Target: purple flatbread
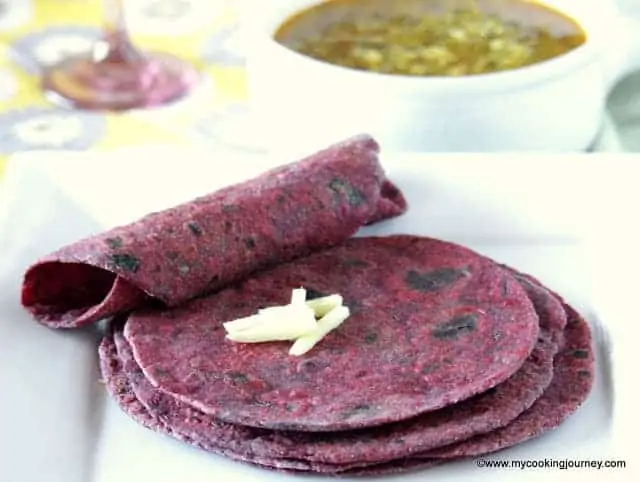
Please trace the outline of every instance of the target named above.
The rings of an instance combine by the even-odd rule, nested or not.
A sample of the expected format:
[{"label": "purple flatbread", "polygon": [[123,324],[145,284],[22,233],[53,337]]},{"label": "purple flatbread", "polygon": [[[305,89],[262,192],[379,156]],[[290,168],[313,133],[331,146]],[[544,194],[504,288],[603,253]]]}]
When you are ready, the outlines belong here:
[{"label": "purple flatbread", "polygon": [[[272,468],[276,468],[273,461],[259,457],[241,456],[219,447],[214,447],[198,441],[172,429],[166,422],[161,413],[152,413],[138,400],[132,389],[130,380],[123,369],[123,364],[127,362],[118,357],[116,345],[111,337],[105,337],[99,347],[99,353],[101,370],[108,391],[122,410],[134,420],[146,428],[161,433],[165,433],[181,441],[198,448],[243,462],[247,462]],[[293,461],[289,463],[284,463],[282,468],[294,470],[304,470],[309,467],[307,463]]]},{"label": "purple flatbread", "polygon": [[[114,334],[120,356],[125,360],[124,370],[131,383],[132,390],[140,402],[151,412],[166,420],[173,430],[204,445],[223,447],[240,454],[252,453],[268,459],[278,458],[303,459],[312,465],[330,463],[341,465],[359,463],[375,463],[409,455],[431,447],[439,446],[502,426],[515,418],[538,398],[550,381],[552,373],[552,361],[556,346],[541,339],[533,356],[528,359],[517,374],[493,390],[450,408],[424,415],[409,422],[351,433],[325,434],[307,434],[269,431],[227,424],[196,410],[153,387],[132,358],[130,348],[119,333]],[[534,296],[537,292],[535,286],[528,286],[527,293],[534,298],[541,322],[542,336],[551,339],[563,328],[566,319],[562,308],[553,297]]]},{"label": "purple flatbread", "polygon": [[[375,426],[405,419],[461,401],[498,385],[517,371],[532,352],[539,329],[539,319],[525,291],[513,277],[492,262],[463,247],[430,238],[401,236],[353,238],[337,246],[259,273],[213,295],[172,310],[145,310],[132,313],[123,331],[134,352],[135,359],[153,385],[204,412],[230,423],[281,430],[310,431],[334,431]],[[250,315],[265,306],[288,303],[292,289],[301,286],[323,294],[340,293],[352,312],[347,321],[301,358],[288,355],[288,343],[240,344],[226,340],[222,322]]]},{"label": "purple flatbread", "polygon": [[294,459],[307,461],[308,468],[315,470],[328,463],[339,466],[369,464],[406,456],[423,448],[444,445],[505,424],[534,403],[551,380],[555,344],[540,341],[531,357],[514,377],[490,392],[464,402],[454,407],[424,415],[415,420],[387,427],[356,432],[330,433],[308,433],[280,432],[228,424],[189,406],[153,387],[139,369],[124,338],[117,332],[114,336],[119,355],[124,363],[123,370],[138,401],[159,418],[165,420],[174,433],[178,433],[205,446],[228,450],[241,455],[251,454],[268,459]]},{"label": "purple flatbread", "polygon": [[379,161],[379,145],[369,135],[360,135],[331,146],[298,162],[279,167],[250,180],[230,186],[176,207],[149,215],[129,225],[118,227],[64,247],[34,263],[25,273],[22,290],[22,305],[40,322],[52,328],[71,328],[81,326],[149,304],[152,298],[172,307],[193,298],[218,289],[257,270],[341,243],[366,225],[405,213],[407,205],[402,193],[388,180]]},{"label": "purple flatbread", "polygon": [[568,323],[564,333],[564,348],[555,356],[554,367],[554,377],[549,387],[534,405],[509,424],[490,433],[484,434],[454,445],[430,451],[425,456],[445,458],[470,457],[494,452],[524,442],[558,426],[579,408],[591,392],[595,375],[595,362],[591,331],[587,322],[571,307],[564,304],[568,317]]},{"label": "purple flatbread", "polygon": [[[558,427],[584,403],[592,389],[595,375],[595,362],[591,331],[587,322],[569,304],[563,303],[568,320],[562,339],[564,345],[554,358],[554,377],[548,388],[533,406],[507,425],[491,432],[476,436],[464,441],[403,459],[380,464],[384,474],[398,472],[417,468],[434,466],[435,462],[482,456],[509,448],[532,439]],[[376,475],[376,466],[372,466],[368,474],[366,468],[359,469],[359,475]],[[540,286],[535,278],[525,275],[518,278],[525,278],[534,286]],[[342,474],[347,475],[348,470]]]},{"label": "purple flatbread", "polygon": [[101,370],[106,381],[107,390],[123,411],[135,421],[146,428],[160,433],[164,433],[197,448],[241,462],[257,465],[263,468],[290,473],[307,473],[311,472],[324,473],[331,475],[354,476],[377,475],[389,474],[416,468],[424,468],[441,464],[440,460],[405,460],[394,462],[366,465],[356,463],[341,466],[329,464],[313,463],[282,458],[271,459],[244,454],[238,454],[232,451],[208,444],[189,437],[179,432],[174,431],[161,414],[149,410],[140,403],[132,389],[131,383],[124,370],[127,360],[119,357],[116,345],[112,339],[107,336],[100,345],[99,350]]}]

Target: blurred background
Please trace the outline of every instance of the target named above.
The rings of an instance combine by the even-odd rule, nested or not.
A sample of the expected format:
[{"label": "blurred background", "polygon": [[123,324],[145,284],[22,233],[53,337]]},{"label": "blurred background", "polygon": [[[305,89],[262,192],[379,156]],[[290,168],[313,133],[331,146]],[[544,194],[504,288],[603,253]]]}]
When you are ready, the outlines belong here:
[{"label": "blurred background", "polygon": [[[6,158],[16,152],[35,149],[99,149],[159,141],[181,143],[186,139],[215,140],[217,135],[246,109],[246,85],[242,39],[238,34],[239,6],[244,0],[123,0],[128,27],[135,43],[144,49],[166,51],[194,63],[205,74],[205,81],[182,102],[158,109],[110,113],[58,108],[47,101],[40,87],[41,71],[69,55],[88,51],[99,36],[103,13],[103,0],[0,0],[0,172]],[[612,94],[600,144],[594,150],[640,152],[640,71],[621,81]],[[640,16],[639,0],[618,0],[623,8],[633,10]],[[241,137],[234,146],[243,149]]]},{"label": "blurred background", "polygon": [[[609,97],[609,111],[617,127],[620,137],[622,149],[633,152],[640,152],[640,71],[632,74],[621,81]],[[616,0],[624,12],[637,18],[640,17],[640,0]]]},{"label": "blurred background", "polygon": [[0,0],[0,170],[5,158],[16,152],[32,149],[98,149],[157,141],[168,142],[183,142],[185,137],[196,136],[206,138],[214,131],[218,116],[242,107],[245,96],[245,83],[243,49],[236,38],[238,0],[124,0],[126,20],[135,43],[143,49],[168,52],[194,63],[206,78],[183,102],[160,109],[110,113],[61,109],[47,101],[40,86],[41,71],[70,55],[88,51],[101,32],[103,13],[103,0]]}]

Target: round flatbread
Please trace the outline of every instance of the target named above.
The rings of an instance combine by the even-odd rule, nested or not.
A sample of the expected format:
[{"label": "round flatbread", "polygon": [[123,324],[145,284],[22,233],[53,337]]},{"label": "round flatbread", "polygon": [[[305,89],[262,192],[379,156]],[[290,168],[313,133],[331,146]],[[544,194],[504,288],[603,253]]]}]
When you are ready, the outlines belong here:
[{"label": "round flatbread", "polygon": [[[367,465],[408,455],[447,444],[498,428],[508,423],[533,404],[550,382],[552,374],[552,360],[557,348],[555,341],[566,325],[566,315],[560,303],[542,287],[523,280],[522,284],[533,301],[540,320],[541,334],[536,348],[517,373],[492,390],[456,405],[422,415],[411,420],[382,427],[351,432],[321,434],[317,433],[275,432],[224,423],[185,404],[156,388],[147,380],[134,359],[129,345],[118,330],[113,336],[125,374],[130,381],[131,389],[139,401],[152,413],[163,419],[174,433],[179,433],[207,447],[230,448],[240,455],[253,453],[270,460],[278,459],[279,466],[293,460],[299,469],[300,460],[305,459],[308,470],[344,470],[344,465]],[[288,460],[282,460],[285,453]]]},{"label": "round flatbread", "polygon": [[[255,427],[302,431],[332,431],[376,426],[406,419],[459,402],[498,385],[515,373],[531,353],[539,335],[538,317],[524,289],[502,268],[466,248],[434,239],[411,236],[393,236],[381,238],[352,238],[345,244],[268,270],[214,295],[173,310],[148,310],[132,314],[123,331],[145,376],[155,387],[223,421]],[[287,343],[240,344],[226,340],[222,323],[253,314],[261,307],[288,303],[292,289],[301,286],[321,294],[340,293],[352,315],[303,357],[289,356]]]}]

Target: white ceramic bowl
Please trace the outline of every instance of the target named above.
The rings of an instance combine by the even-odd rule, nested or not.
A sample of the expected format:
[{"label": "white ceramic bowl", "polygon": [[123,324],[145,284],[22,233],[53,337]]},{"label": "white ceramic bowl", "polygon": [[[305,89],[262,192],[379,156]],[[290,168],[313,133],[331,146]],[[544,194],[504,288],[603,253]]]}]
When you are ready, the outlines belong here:
[{"label": "white ceramic bowl", "polygon": [[600,127],[607,95],[620,76],[640,66],[640,20],[623,17],[613,0],[540,0],[575,19],[587,33],[587,43],[567,54],[535,65],[510,71],[458,78],[393,76],[353,70],[310,59],[280,45],[272,39],[281,22],[299,10],[320,0],[270,0],[266,2],[253,2],[245,9],[243,20],[248,48],[248,69],[251,106],[272,149],[293,142],[302,145],[322,145],[359,132],[368,132],[378,139],[385,150],[442,152],[536,151],[578,151],[586,149],[594,140]]}]

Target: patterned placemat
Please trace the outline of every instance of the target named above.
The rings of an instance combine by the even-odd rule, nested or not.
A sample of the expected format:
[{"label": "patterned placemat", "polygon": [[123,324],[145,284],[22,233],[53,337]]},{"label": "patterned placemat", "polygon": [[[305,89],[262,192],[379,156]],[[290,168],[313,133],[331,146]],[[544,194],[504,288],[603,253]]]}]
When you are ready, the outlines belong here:
[{"label": "patterned placemat", "polygon": [[[180,103],[160,109],[114,114],[61,109],[49,104],[43,95],[39,83],[40,69],[70,54],[87,51],[99,35],[103,0],[0,0],[0,177],[6,160],[13,153],[36,149],[102,149],[144,143],[162,142],[209,141],[215,146],[221,137],[234,148],[246,140],[244,125],[234,129],[236,119],[242,119],[247,110],[244,50],[238,28],[238,3],[245,0],[124,0],[127,18],[134,41],[144,49],[165,51],[187,58],[203,71],[203,82],[196,92]],[[616,122],[606,118],[602,136],[591,150],[618,151]]]},{"label": "patterned placemat", "polygon": [[103,149],[136,143],[181,141],[184,137],[183,130],[197,128],[207,131],[227,108],[245,101],[246,87],[242,48],[237,39],[237,10],[233,0],[125,0],[127,20],[135,43],[145,49],[166,51],[191,60],[202,70],[204,79],[197,92],[178,105],[155,110],[113,114],[61,109],[50,104],[43,96],[39,83],[40,69],[70,54],[87,51],[100,33],[102,0],[0,0],[0,172],[7,157],[16,152],[37,149]]}]

